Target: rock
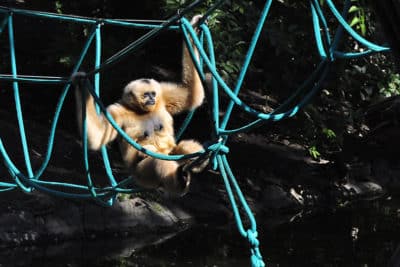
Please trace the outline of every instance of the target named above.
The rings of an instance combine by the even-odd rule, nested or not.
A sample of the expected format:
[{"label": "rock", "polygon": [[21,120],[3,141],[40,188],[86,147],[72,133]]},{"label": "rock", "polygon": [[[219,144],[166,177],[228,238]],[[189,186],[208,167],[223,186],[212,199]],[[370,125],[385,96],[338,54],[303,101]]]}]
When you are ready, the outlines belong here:
[{"label": "rock", "polygon": [[[175,215],[173,211],[159,203],[152,201],[148,201],[138,197],[120,202],[116,201],[112,207],[103,207],[91,202],[79,202],[47,196],[43,198],[41,192],[35,192],[29,195],[30,203],[12,203],[19,200],[23,202],[26,194],[15,191],[12,198],[3,199],[2,205],[8,203],[9,209],[0,216],[0,223],[2,230],[0,234],[0,248],[10,247],[40,243],[54,243],[86,238],[93,239],[106,236],[142,236],[151,233],[170,233],[182,230],[189,221],[189,217],[186,213],[183,219]],[[41,202],[43,206],[55,206],[46,212],[37,213],[38,207],[31,209],[35,204],[34,200],[38,200],[37,204]],[[50,202],[45,205],[44,199]]]}]

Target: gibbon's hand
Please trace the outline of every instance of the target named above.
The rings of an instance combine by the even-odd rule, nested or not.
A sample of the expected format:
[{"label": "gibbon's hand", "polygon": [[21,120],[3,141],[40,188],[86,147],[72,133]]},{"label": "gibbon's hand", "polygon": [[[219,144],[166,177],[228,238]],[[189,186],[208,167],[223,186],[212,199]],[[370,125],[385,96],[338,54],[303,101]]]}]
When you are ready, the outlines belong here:
[{"label": "gibbon's hand", "polygon": [[89,81],[85,72],[76,72],[72,75],[71,79],[72,83],[77,89],[82,90],[87,86]]},{"label": "gibbon's hand", "polygon": [[194,28],[197,34],[200,32],[199,25],[196,24],[203,18],[203,15],[199,14],[197,15],[196,15],[192,18],[190,22],[191,24]]}]

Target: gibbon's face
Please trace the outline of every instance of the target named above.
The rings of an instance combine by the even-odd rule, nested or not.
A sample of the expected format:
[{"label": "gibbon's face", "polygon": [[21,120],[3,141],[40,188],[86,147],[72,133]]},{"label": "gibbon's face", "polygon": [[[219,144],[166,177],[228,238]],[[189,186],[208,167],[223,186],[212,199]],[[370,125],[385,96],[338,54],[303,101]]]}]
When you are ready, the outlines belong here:
[{"label": "gibbon's face", "polygon": [[161,89],[160,88],[160,84],[156,81],[152,79],[139,79],[141,80],[136,80],[129,83],[124,89],[122,100],[128,107],[136,111],[142,112],[146,113],[154,111],[159,101],[160,93]]}]

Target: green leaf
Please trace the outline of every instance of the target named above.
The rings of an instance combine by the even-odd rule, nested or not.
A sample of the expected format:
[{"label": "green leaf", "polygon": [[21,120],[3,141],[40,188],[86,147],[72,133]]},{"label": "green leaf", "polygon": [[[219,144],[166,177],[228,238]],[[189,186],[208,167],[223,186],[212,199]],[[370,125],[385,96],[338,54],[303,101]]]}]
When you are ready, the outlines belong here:
[{"label": "green leaf", "polygon": [[360,10],[360,8],[356,6],[351,6],[348,12],[349,13],[351,13],[356,12]]},{"label": "green leaf", "polygon": [[308,150],[311,157],[315,159],[318,159],[321,155],[318,151],[316,147],[315,146],[311,146]]},{"label": "green leaf", "polygon": [[328,139],[332,139],[336,138],[336,133],[332,130],[327,128],[323,128],[322,131]]},{"label": "green leaf", "polygon": [[360,22],[360,21],[359,17],[354,17],[350,23],[349,25],[352,27]]}]

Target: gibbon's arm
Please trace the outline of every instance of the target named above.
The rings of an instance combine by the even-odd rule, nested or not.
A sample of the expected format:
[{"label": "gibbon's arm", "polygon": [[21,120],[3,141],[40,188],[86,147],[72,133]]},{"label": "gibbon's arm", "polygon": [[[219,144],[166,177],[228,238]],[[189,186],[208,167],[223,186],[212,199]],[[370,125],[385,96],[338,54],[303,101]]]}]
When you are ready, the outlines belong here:
[{"label": "gibbon's arm", "polygon": [[[204,89],[201,80],[194,64],[191,58],[187,47],[185,42],[183,42],[182,61],[182,82],[179,84],[164,82],[160,83],[162,90],[162,96],[166,106],[167,110],[172,114],[176,114],[186,110],[190,110],[198,107],[202,104],[204,97]],[[196,15],[191,21],[191,25],[195,24],[201,17],[201,15]],[[193,45],[195,57],[199,60],[199,54],[197,48]]]},{"label": "gibbon's arm", "polygon": [[[88,145],[91,150],[99,150],[102,146],[107,144],[115,139],[117,135],[117,132],[108,121],[103,114],[97,114],[95,107],[93,96],[87,91],[87,87],[89,82],[84,73],[79,72],[73,75],[72,80],[76,88],[75,92],[76,102],[77,118],[80,134],[82,134],[82,90],[86,90],[86,116],[87,131]],[[116,103],[107,107],[107,110],[119,126],[122,126],[125,110],[125,109],[121,104]]]}]

